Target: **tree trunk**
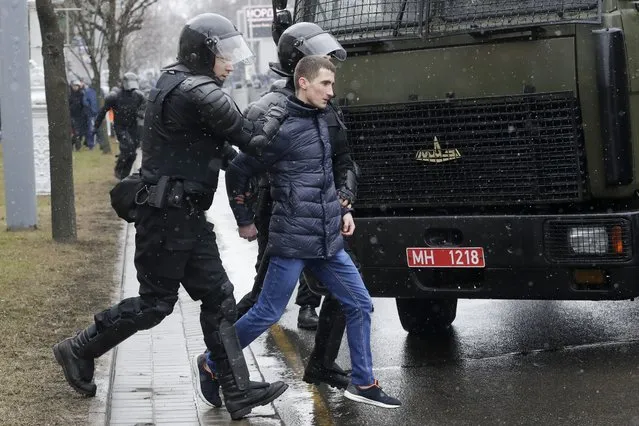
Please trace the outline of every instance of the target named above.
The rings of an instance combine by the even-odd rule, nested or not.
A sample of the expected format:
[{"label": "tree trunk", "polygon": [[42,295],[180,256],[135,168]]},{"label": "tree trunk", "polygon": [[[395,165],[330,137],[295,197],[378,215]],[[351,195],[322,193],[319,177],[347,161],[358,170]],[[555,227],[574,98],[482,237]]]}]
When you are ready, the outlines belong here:
[{"label": "tree trunk", "polygon": [[[120,84],[120,70],[122,46],[117,45],[118,41],[116,23],[116,0],[109,0],[109,10],[105,24],[106,28],[110,30],[107,37],[107,67],[109,71],[109,78],[108,82],[110,90]],[[104,138],[105,143],[109,144],[106,128],[106,119],[101,130],[101,134]]]},{"label": "tree trunk", "polygon": [[105,26],[109,31],[107,35],[107,64],[109,72],[109,89],[118,86],[120,82],[120,70],[122,47],[119,43],[118,33],[121,29],[116,28],[116,0],[109,0],[109,9],[106,18]]},{"label": "tree trunk", "polygon": [[109,41],[107,48],[108,52],[108,56],[107,63],[109,71],[109,83],[110,87],[114,87],[119,85],[120,81],[122,48],[122,44],[115,38]]},{"label": "tree trunk", "polygon": [[[96,92],[98,109],[102,107],[104,103],[104,97],[102,92],[101,83],[101,77],[100,70],[95,62],[93,62],[92,67],[93,74],[92,85]],[[93,129],[97,132],[95,136],[100,145],[100,148],[103,154],[111,154],[111,147],[106,129],[106,120],[104,120],[100,128]]]},{"label": "tree trunk", "polygon": [[68,85],[66,77],[63,42],[63,37],[52,5],[51,0],[36,0],[36,6],[42,37],[42,50],[47,106],[50,154],[52,234],[54,240],[58,242],[73,242],[77,240],[73,174],[70,113],[68,99]]}]

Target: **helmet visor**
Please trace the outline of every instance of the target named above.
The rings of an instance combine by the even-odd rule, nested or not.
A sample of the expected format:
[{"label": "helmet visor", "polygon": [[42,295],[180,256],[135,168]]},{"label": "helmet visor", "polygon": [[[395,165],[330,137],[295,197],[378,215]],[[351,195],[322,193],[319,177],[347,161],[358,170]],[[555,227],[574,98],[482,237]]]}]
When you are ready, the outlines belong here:
[{"label": "helmet visor", "polygon": [[296,44],[296,48],[306,56],[311,55],[329,55],[340,61],[344,61],[347,55],[346,52],[341,45],[331,34],[324,32],[305,38],[300,38]]},{"label": "helmet visor", "polygon": [[254,55],[241,34],[237,33],[237,34],[224,38],[218,40],[215,44],[213,50],[215,55],[234,65],[241,62],[246,64],[253,63]]}]

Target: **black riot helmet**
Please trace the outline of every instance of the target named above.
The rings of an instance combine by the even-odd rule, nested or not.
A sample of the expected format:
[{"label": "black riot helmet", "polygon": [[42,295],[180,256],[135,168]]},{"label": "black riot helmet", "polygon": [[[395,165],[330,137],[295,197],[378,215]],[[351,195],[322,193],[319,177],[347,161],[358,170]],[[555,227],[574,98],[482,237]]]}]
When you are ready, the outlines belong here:
[{"label": "black riot helmet", "polygon": [[338,41],[329,33],[325,31],[315,23],[303,22],[299,22],[287,28],[280,36],[277,46],[279,65],[274,65],[270,68],[281,76],[289,77],[293,76],[295,67],[302,57],[310,55],[329,55],[340,61],[346,60],[346,52]]},{"label": "black riot helmet", "polygon": [[203,13],[189,20],[183,28],[179,39],[178,60],[194,72],[200,74],[211,74],[216,55],[234,64],[241,62],[249,62],[254,56],[241,34],[230,20],[218,14],[212,13]]},{"label": "black riot helmet", "polygon": [[139,89],[139,84],[138,77],[135,73],[131,72],[128,72],[123,75],[122,80],[122,87],[125,91],[136,90],[134,89]]}]

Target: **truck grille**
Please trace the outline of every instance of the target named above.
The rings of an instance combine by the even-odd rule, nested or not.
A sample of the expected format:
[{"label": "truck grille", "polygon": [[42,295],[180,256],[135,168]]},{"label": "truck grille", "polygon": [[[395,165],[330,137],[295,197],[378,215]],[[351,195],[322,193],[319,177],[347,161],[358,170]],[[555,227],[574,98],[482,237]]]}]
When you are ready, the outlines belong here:
[{"label": "truck grille", "polygon": [[570,202],[582,200],[584,164],[580,116],[577,100],[571,92],[535,94],[506,97],[372,105],[343,107],[354,159],[362,170],[359,186],[358,207],[387,208],[412,207],[436,207],[477,205],[525,205]]}]

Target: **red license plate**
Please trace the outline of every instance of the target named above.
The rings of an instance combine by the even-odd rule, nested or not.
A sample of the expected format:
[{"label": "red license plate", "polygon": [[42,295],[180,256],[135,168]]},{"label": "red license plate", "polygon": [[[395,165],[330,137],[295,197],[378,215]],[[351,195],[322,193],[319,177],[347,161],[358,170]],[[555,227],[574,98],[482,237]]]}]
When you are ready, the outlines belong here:
[{"label": "red license plate", "polygon": [[429,248],[411,247],[406,249],[408,266],[414,268],[481,268],[485,267],[484,251],[482,247],[467,247],[445,248]]}]

